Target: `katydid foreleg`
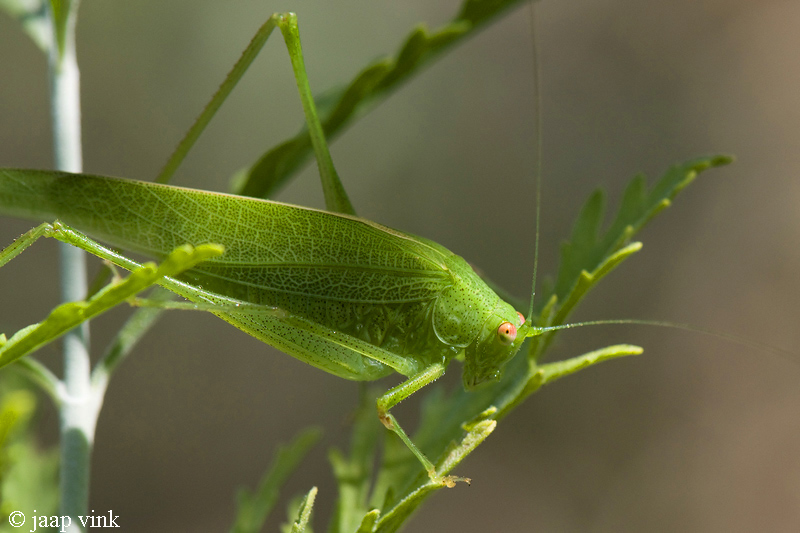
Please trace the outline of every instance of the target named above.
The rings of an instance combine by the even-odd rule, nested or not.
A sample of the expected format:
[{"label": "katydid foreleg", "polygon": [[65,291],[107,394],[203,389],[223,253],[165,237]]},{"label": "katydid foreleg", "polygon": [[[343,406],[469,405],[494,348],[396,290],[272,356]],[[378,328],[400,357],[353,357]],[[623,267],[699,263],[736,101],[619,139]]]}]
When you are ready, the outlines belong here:
[{"label": "katydid foreleg", "polygon": [[399,424],[394,416],[389,412],[391,408],[403,400],[440,377],[445,373],[445,367],[439,363],[430,366],[408,380],[389,390],[377,400],[378,416],[386,428],[394,432],[420,461],[425,468],[431,480],[444,484],[450,487],[454,486],[455,482],[460,480],[469,483],[469,478],[458,478],[450,476],[441,477],[436,471],[435,466],[413,443]]}]

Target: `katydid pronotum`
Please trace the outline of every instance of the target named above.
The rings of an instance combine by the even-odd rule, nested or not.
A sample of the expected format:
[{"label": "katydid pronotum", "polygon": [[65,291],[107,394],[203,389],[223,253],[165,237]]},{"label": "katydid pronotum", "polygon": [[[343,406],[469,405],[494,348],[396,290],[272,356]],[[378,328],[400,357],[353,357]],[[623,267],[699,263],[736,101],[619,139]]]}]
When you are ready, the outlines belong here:
[{"label": "katydid pronotum", "polygon": [[[413,357],[407,357],[401,362],[399,361],[394,364],[394,366],[390,365],[390,368],[400,371],[400,373],[408,374],[409,373],[414,373],[411,369],[402,367],[402,363],[408,363],[409,361],[413,361]],[[425,379],[431,378],[439,373],[444,368],[436,368],[434,364],[433,366],[428,366],[428,369],[434,369],[433,373],[425,375]],[[511,311],[508,311],[509,314],[508,317],[504,317],[503,323],[513,323],[514,318],[516,315],[516,311],[512,316]],[[371,377],[375,377],[386,369],[385,368],[373,374],[365,373],[359,373],[358,377],[362,378],[367,376]],[[48,215],[53,214],[70,223],[67,214],[53,213],[48,213]],[[422,246],[428,246],[430,250],[437,250],[438,248],[431,244],[426,241],[419,241],[423,243]],[[76,221],[71,224],[79,229],[82,229],[81,224],[83,223],[76,220]],[[91,247],[93,251],[98,252],[100,251],[99,248],[95,248],[93,244],[88,244],[85,246]],[[121,244],[128,244],[133,249],[139,247],[134,243],[126,242]],[[95,229],[96,234],[102,239],[102,237],[110,237],[107,235],[100,235],[101,232],[99,230]],[[447,355],[451,356],[455,353],[460,350],[450,350]],[[303,212],[309,216],[307,217],[317,216],[311,214],[311,211],[305,211]],[[184,240],[178,239],[179,242],[175,241],[177,245],[187,240],[191,239],[182,239]],[[496,335],[499,326],[492,329],[496,337]],[[109,242],[114,243],[113,237],[106,239]],[[457,345],[460,343],[457,342],[451,346],[455,347],[464,347]],[[87,232],[91,233],[91,228],[87,226],[86,229]],[[369,226],[374,231],[376,231],[377,226]],[[341,220],[346,219],[346,217],[340,217],[335,220]],[[264,313],[264,317],[270,317],[269,313]],[[273,319],[278,320],[278,318],[273,317],[271,318],[267,318],[269,321]],[[209,236],[208,240],[215,241],[215,239]],[[427,360],[423,364],[427,365],[431,361]],[[521,334],[517,336],[521,338],[525,336]],[[281,305],[277,305],[278,309],[283,307]],[[44,184],[46,181],[41,181],[40,183]],[[414,243],[410,242],[407,244],[411,245]],[[330,361],[330,359],[325,359],[325,361]],[[324,367],[324,363],[319,365]],[[396,239],[400,236],[395,235]],[[415,245],[420,246],[419,242]],[[169,251],[169,248],[163,251]],[[469,374],[465,373],[465,377]],[[332,372],[337,373],[335,370]],[[32,176],[28,176],[32,179]],[[406,241],[408,238],[406,235]],[[350,377],[355,377],[351,375]],[[332,369],[328,369],[329,371]],[[524,309],[521,310],[525,311]]]}]

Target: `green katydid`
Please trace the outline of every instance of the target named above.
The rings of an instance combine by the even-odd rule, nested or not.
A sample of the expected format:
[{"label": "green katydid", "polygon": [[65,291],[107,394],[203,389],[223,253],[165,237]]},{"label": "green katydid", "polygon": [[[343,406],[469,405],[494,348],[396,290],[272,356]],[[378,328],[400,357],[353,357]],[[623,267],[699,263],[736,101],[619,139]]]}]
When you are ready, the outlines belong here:
[{"label": "green katydid", "polygon": [[[410,378],[378,399],[378,409],[382,422],[396,433],[417,456],[433,481],[450,486],[461,478],[440,475],[430,461],[415,447],[389,411],[393,406],[442,375],[451,359],[464,358],[463,382],[467,389],[498,378],[504,364],[516,354],[525,339],[557,328],[535,327],[531,308],[527,317],[497,296],[462,259],[437,244],[348,214],[349,204],[332,170],[319,123],[314,116],[310,92],[300,87],[318,155],[329,208],[343,213],[331,213],[278,203],[126,180],[38,171],[0,171],[0,211],[9,215],[46,220],[58,219],[71,226],[45,226],[41,233],[60,238],[128,269],[135,264],[100,245],[82,233],[121,248],[160,257],[182,244],[220,243],[227,249],[224,256],[205,262],[176,281],[165,281],[167,287],[201,306],[216,309],[214,313],[248,333],[334,375],[353,380],[373,380],[395,372]],[[294,61],[299,55],[299,42],[286,38]],[[299,86],[306,74],[294,63]]]},{"label": "green katydid", "polygon": [[[536,330],[486,286],[463,259],[432,242],[404,234],[363,219],[272,202],[209,193],[154,184],[80,175],[39,174],[4,170],[0,172],[0,202],[7,213],[57,219],[112,245],[158,257],[184,243],[223,243],[227,252],[217,261],[208,261],[182,279],[188,284],[168,286],[190,300],[222,305],[224,311],[214,313],[246,332],[306,362],[338,376],[354,380],[375,380],[395,371],[411,379],[385,394],[378,403],[383,422],[407,440],[388,409],[443,374],[448,361],[465,353],[464,383],[468,388],[497,377],[502,366]],[[130,268],[95,244],[66,228],[56,228],[53,233],[95,254]],[[432,465],[420,455],[432,478],[437,478]],[[242,302],[265,309],[236,309]]]}]

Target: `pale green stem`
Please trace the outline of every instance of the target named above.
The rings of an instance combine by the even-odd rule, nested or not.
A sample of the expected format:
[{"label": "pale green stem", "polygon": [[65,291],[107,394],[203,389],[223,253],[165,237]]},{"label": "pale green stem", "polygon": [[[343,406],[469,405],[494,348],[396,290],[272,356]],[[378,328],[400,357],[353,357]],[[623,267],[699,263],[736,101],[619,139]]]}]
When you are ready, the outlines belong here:
[{"label": "pale green stem", "polygon": [[[64,335],[64,378],[63,397],[60,406],[60,515],[72,517],[73,531],[80,531],[78,516],[85,515],[88,507],[90,460],[95,428],[102,398],[92,393],[90,378],[89,337],[88,323],[84,324]],[[79,0],[62,4],[62,9],[69,6],[62,42],[59,47],[56,28],[58,22],[52,14],[50,19],[54,37],[51,43],[48,64],[51,89],[51,107],[55,165],[57,169],[72,172],[82,172],[81,126],[80,121],[80,87],[75,45],[75,27]],[[83,300],[87,292],[86,257],[83,251],[65,244],[60,244],[62,290],[61,297],[64,302]]]}]

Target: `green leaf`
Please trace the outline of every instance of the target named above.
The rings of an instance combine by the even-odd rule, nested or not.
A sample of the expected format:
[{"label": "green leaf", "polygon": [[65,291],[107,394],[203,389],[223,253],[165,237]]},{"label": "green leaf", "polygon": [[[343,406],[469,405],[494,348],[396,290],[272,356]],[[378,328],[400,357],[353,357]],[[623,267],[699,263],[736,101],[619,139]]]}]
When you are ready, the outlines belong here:
[{"label": "green leaf", "polygon": [[70,0],[49,0],[52,13],[52,20],[54,27],[55,38],[58,48],[59,56],[63,56],[66,46],[66,41],[68,33],[68,26],[74,23],[75,11],[78,4]]},{"label": "green leaf", "polygon": [[380,511],[376,509],[365,514],[361,523],[359,527],[356,531],[356,533],[374,533],[376,530],[378,521],[380,517]]},{"label": "green leaf", "polygon": [[[138,342],[156,322],[165,309],[154,307],[145,307],[136,310],[126,321],[124,325],[120,328],[104,354],[103,359],[93,373],[104,372],[109,375],[127,356],[131,352]],[[174,294],[164,289],[157,288],[148,295],[148,300],[155,303],[172,301]],[[90,290],[90,294],[95,294]]]},{"label": "green leaf", "polygon": [[[2,449],[11,441],[14,434],[23,431],[27,427],[31,417],[35,410],[36,404],[36,399],[32,392],[24,388],[20,388],[15,390],[4,390],[0,391],[0,449]],[[5,464],[0,456],[0,484],[2,483],[3,473]]]},{"label": "green leaf", "polygon": [[[449,47],[473,34],[495,16],[521,0],[467,0],[462,6],[458,15],[448,24],[432,32],[422,25],[415,28],[402,44],[396,57],[381,59],[365,67],[347,86],[327,93],[315,99],[324,133],[329,141],[333,139],[355,120],[365,114]],[[252,167],[239,173],[234,179],[233,189],[239,194],[257,197],[271,197],[308,161],[311,154],[311,141],[307,130],[304,126],[297,135],[266,152]]]},{"label": "green leaf", "polygon": [[318,491],[317,487],[312,487],[299,504],[297,512],[292,514],[294,514],[298,516],[297,520],[291,524],[291,527],[282,527],[283,531],[287,533],[312,533],[309,524],[310,519],[317,492]]},{"label": "green leaf", "polygon": [[539,366],[538,373],[541,375],[535,379],[540,384],[539,386],[545,385],[601,362],[612,359],[626,356],[639,355],[644,352],[641,347],[633,345],[621,344],[607,347],[565,360],[546,364]]},{"label": "green leaf", "polygon": [[289,476],[299,465],[303,459],[320,438],[321,434],[320,430],[313,428],[303,432],[287,445],[280,448],[275,459],[267,472],[262,479],[257,490],[251,493],[242,488],[237,495],[237,512],[234,524],[230,531],[237,533],[256,533],[260,531],[270,512],[276,503],[281,487]]},{"label": "green leaf", "polygon": [[[424,480],[420,486],[410,491],[393,507],[383,512],[374,531],[381,533],[389,533],[397,531],[402,525],[414,512],[424,500],[434,492],[443,489],[443,485],[431,481],[423,471]],[[494,431],[497,424],[496,420],[486,419],[473,424],[465,434],[460,442],[450,447],[441,459],[435,464],[438,475],[444,475],[450,472]]]}]

